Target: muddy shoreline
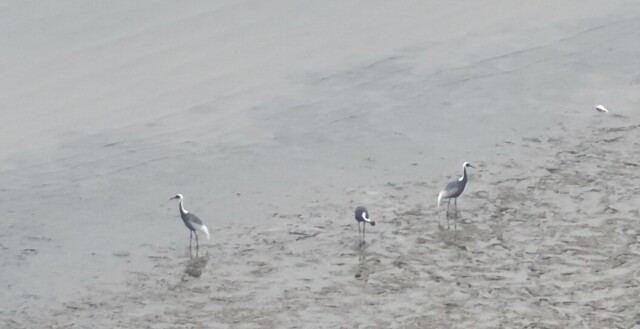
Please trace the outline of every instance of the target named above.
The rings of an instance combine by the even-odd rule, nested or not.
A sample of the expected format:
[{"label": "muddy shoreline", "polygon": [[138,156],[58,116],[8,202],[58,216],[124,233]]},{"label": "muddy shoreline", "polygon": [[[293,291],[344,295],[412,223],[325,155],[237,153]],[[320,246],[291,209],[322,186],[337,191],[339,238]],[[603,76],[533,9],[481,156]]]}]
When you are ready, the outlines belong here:
[{"label": "muddy shoreline", "polygon": [[[160,247],[147,257],[154,266],[143,271],[129,271],[124,286],[98,287],[45,313],[32,314],[27,310],[3,311],[4,325],[14,328],[42,327],[69,328],[116,327],[125,328],[182,328],[337,327],[460,328],[464,327],[493,328],[502,326],[554,328],[583,327],[629,327],[638,313],[640,244],[638,228],[637,164],[632,159],[639,159],[640,123],[630,118],[606,120],[597,121],[579,138],[569,138],[578,131],[566,131],[566,135],[526,138],[517,143],[504,143],[505,152],[521,154],[523,160],[506,158],[476,162],[476,171],[470,171],[469,189],[460,200],[459,230],[447,230],[443,210],[435,207],[438,180],[393,182],[380,186],[360,186],[344,192],[354,206],[359,199],[368,204],[379,225],[368,230],[368,242],[359,247],[355,221],[351,220],[348,206],[321,202],[301,208],[299,214],[274,214],[258,223],[229,225],[218,229],[213,241],[202,248],[197,258],[188,258],[187,249]],[[113,255],[126,259],[130,255]]]}]

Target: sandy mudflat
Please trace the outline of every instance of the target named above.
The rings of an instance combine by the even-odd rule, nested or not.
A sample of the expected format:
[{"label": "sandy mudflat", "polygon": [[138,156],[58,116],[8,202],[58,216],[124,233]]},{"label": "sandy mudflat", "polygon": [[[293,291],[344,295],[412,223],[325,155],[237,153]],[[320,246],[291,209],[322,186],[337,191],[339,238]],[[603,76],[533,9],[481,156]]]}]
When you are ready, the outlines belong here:
[{"label": "sandy mudflat", "polygon": [[[440,3],[421,1],[398,4],[283,1],[269,4],[263,1],[200,3],[136,1],[79,3],[64,0],[31,7],[22,2],[8,3],[0,11],[0,46],[7,51],[1,58],[0,185],[0,328],[628,328],[640,319],[640,175],[640,68],[640,6],[634,1],[538,3],[520,4],[504,1]],[[458,230],[447,230],[444,209],[435,207],[438,190],[457,175],[463,160],[474,163],[466,193],[460,198]],[[188,233],[179,219],[177,204],[167,200],[177,192],[185,195],[185,206],[204,219],[213,236],[192,259],[187,251]],[[352,212],[356,205],[366,205],[379,225],[367,229],[367,244],[360,248]],[[594,105],[603,103],[611,113],[596,113]]]},{"label": "sandy mudflat", "polygon": [[[640,155],[640,121],[610,117],[595,121],[586,131],[561,131],[556,135],[525,138],[496,146],[504,152],[504,158],[479,162],[472,172],[467,193],[460,199],[459,230],[447,230],[442,210],[433,207],[439,180],[394,182],[376,186],[362,185],[343,191],[348,205],[321,199],[300,208],[299,213],[274,213],[255,223],[238,223],[217,227],[213,242],[202,248],[197,258],[189,259],[185,243],[176,248],[169,246],[141,246],[151,266],[140,270],[128,253],[111,255],[131,264],[122,286],[97,285],[43,313],[33,314],[26,308],[1,312],[7,327],[106,328],[266,328],[336,327],[479,328],[515,327],[546,328],[627,328],[638,318],[640,286],[640,248],[638,171]],[[366,201],[379,224],[368,230],[368,244],[359,248],[355,223],[347,206],[355,206],[357,199]]]}]

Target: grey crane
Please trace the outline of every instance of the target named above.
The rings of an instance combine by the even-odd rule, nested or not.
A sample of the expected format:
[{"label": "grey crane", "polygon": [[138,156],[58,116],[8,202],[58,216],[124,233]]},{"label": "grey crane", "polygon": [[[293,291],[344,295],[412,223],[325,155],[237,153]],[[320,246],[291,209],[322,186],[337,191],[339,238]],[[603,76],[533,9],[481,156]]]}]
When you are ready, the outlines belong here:
[{"label": "grey crane", "polygon": [[[364,245],[365,239],[365,228],[367,223],[368,223],[372,226],[376,225],[375,221],[372,221],[369,217],[369,213],[366,207],[361,206],[357,206],[355,210],[355,218],[358,223],[359,236],[359,240],[361,238],[360,243]],[[362,222],[362,231],[360,228]],[[359,234],[362,232],[362,235]]]},{"label": "grey crane", "polygon": [[179,206],[180,214],[183,221],[185,225],[190,231],[190,248],[191,250],[193,235],[197,236],[196,237],[197,249],[199,249],[199,245],[197,231],[203,232],[206,236],[207,240],[211,238],[208,230],[200,218],[184,209],[183,204],[184,198],[182,194],[177,194],[169,200],[180,199]]},{"label": "grey crane", "polygon": [[[447,220],[448,228],[450,228],[449,223],[449,213],[450,201],[453,197],[454,201],[454,206],[456,217],[457,218],[457,199],[463,192],[466,186],[468,178],[466,168],[468,167],[475,168],[468,162],[464,162],[463,166],[463,176],[458,179],[458,180],[450,182],[442,189],[438,196],[438,208],[441,204],[442,199],[448,199],[448,203],[446,215]],[[457,220],[456,220],[455,227],[457,230]]]}]

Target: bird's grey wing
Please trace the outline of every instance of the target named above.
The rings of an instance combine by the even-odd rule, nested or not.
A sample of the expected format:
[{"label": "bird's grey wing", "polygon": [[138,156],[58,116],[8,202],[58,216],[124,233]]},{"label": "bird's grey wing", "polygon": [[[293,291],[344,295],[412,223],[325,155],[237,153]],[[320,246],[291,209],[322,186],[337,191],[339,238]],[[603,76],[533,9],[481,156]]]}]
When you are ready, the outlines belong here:
[{"label": "bird's grey wing", "polygon": [[187,218],[189,222],[198,226],[202,226],[203,224],[202,220],[195,215],[191,213],[190,213],[186,216],[189,218]]},{"label": "bird's grey wing", "polygon": [[367,209],[365,207],[359,206],[355,209],[355,218],[356,220],[360,220],[363,219],[362,214],[367,212]]},{"label": "bird's grey wing", "polygon": [[451,181],[453,182],[449,182],[443,189],[442,192],[444,192],[442,196],[447,197],[458,194],[460,191],[461,193],[461,187],[458,181]]}]

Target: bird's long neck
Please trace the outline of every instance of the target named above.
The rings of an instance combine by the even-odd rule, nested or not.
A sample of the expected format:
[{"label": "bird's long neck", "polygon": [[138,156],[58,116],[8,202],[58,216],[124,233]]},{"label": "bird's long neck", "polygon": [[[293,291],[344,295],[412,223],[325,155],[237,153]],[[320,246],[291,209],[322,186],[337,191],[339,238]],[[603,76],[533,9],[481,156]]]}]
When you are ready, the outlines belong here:
[{"label": "bird's long neck", "polygon": [[181,197],[179,205],[181,214],[184,215],[188,213],[189,212],[185,210],[183,206],[183,200]]},{"label": "bird's long neck", "polygon": [[467,167],[463,166],[463,176],[458,180],[464,183],[466,183],[467,179],[467,175],[466,168]]}]

